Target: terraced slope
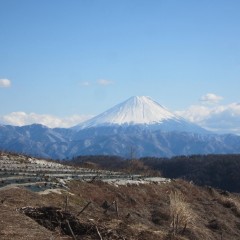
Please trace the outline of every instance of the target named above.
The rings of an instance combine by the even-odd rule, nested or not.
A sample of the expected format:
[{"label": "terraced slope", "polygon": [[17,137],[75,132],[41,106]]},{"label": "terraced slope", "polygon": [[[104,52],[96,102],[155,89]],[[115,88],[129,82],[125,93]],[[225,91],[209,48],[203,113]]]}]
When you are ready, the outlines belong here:
[{"label": "terraced slope", "polygon": [[106,181],[110,183],[118,184],[152,182],[162,182],[169,181],[168,179],[160,178],[143,178],[139,175],[129,175],[119,172],[115,172],[76,167],[58,163],[50,160],[38,159],[23,155],[13,154],[1,153],[0,158],[0,188],[12,186],[23,186],[33,191],[40,191],[48,189],[62,188],[66,188],[66,182],[73,180],[87,181],[91,181],[96,180]]}]

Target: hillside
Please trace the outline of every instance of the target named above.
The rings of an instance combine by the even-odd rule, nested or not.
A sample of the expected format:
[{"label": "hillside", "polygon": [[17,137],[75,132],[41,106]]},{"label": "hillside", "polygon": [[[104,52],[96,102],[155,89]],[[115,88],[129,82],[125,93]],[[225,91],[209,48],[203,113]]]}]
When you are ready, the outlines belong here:
[{"label": "hillside", "polygon": [[10,185],[0,188],[0,214],[1,218],[0,231],[0,239],[6,240],[61,239],[130,239],[149,240],[153,239],[166,240],[171,239],[188,240],[199,240],[206,239],[210,240],[225,239],[237,240],[240,236],[240,195],[214,189],[210,187],[199,187],[182,180],[175,180],[162,182],[126,181],[127,184],[117,184],[113,181],[103,182],[96,178],[68,180],[64,185],[47,191],[41,188],[36,191],[31,191],[22,186],[14,186]]},{"label": "hillside", "polygon": [[[32,208],[32,211],[40,211],[40,208],[46,207],[57,208],[64,216],[65,210],[66,195],[68,197],[67,213],[72,214],[79,222],[78,226],[72,225],[73,231],[76,239],[100,239],[97,228],[103,239],[144,239],[148,240],[153,239],[210,239],[239,239],[240,235],[239,225],[240,227],[240,200],[239,196],[216,191],[210,188],[200,188],[183,181],[175,181],[167,184],[159,185],[154,184],[148,185],[139,185],[121,186],[117,187],[106,183],[96,182],[91,183],[74,181],[68,184],[68,190],[57,193],[51,193],[43,195],[20,188],[12,188],[0,190],[0,199],[1,203],[0,212],[1,217],[0,234],[0,238],[4,240],[23,239],[71,239],[71,232],[60,228],[61,223],[53,224],[49,218],[47,210],[38,220],[39,224],[33,219],[25,215],[23,211],[25,207]],[[118,207],[118,216],[113,206],[105,213],[104,203],[107,204],[111,203],[117,199]],[[91,200],[91,204],[77,217],[77,213]],[[173,227],[172,220],[175,215],[175,222],[178,213],[179,223]],[[48,229],[42,225],[55,227]]]},{"label": "hillside", "polygon": [[196,184],[202,186],[210,186],[233,192],[236,192],[240,193],[240,154],[224,154],[220,155],[201,155],[181,156],[170,158],[155,158],[148,157],[139,159],[134,161],[130,161],[120,157],[114,156],[77,156],[68,162],[77,166],[81,166],[87,163],[91,163],[97,166],[98,168],[116,170],[122,169],[123,170],[133,169],[152,173],[153,174],[157,173],[166,178],[179,178],[194,182]]}]

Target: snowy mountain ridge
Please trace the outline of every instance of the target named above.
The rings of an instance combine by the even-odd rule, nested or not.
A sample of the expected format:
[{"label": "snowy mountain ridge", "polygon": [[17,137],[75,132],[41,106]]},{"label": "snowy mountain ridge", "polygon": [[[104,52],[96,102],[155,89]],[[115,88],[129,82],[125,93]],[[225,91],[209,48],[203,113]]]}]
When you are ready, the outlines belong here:
[{"label": "snowy mountain ridge", "polygon": [[195,124],[194,124],[175,114],[171,112],[161,105],[149,97],[143,96],[134,96],[102,113],[72,128],[78,131],[90,128],[109,127],[116,127],[116,131],[118,127],[135,127],[137,126],[143,129],[154,130],[159,130],[165,132],[173,131],[182,132],[191,132],[204,134],[209,133],[208,131]]},{"label": "snowy mountain ridge", "polygon": [[67,129],[61,128],[51,129],[41,125],[36,124],[28,126],[19,127],[9,126],[0,126],[0,149],[51,158],[60,159],[70,158],[74,156],[83,155],[116,155],[125,157],[129,157],[130,148],[134,148],[136,157],[152,156],[155,157],[198,154],[218,154],[229,153],[234,154],[240,152],[240,137],[232,135],[217,135],[202,128],[172,113],[150,98],[144,97],[133,97],[119,104],[99,115],[75,127]]},{"label": "snowy mountain ridge", "polygon": [[182,121],[183,119],[172,113],[158,103],[153,100],[149,97],[143,96],[134,96],[119,104],[113,107],[99,115],[83,123],[78,125],[80,129],[99,126],[116,125],[124,125],[129,124],[127,125],[140,124],[158,124],[163,122],[167,120]]}]

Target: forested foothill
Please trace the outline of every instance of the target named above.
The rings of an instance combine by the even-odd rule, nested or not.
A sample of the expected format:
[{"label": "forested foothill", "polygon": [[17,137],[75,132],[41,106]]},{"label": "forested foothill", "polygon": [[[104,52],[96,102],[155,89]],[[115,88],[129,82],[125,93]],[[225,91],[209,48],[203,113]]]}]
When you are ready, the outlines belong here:
[{"label": "forested foothill", "polygon": [[240,154],[229,154],[225,155],[202,155],[182,156],[178,156],[171,158],[161,158],[147,157],[134,160],[125,159],[117,156],[80,156],[73,158],[70,162],[77,165],[86,165],[94,167],[115,170],[130,170],[128,169],[134,170],[133,167],[136,167],[136,171],[148,172],[151,171],[159,172],[163,177],[170,178],[179,178],[191,181],[195,184],[203,186],[210,186],[233,192],[240,192]]}]

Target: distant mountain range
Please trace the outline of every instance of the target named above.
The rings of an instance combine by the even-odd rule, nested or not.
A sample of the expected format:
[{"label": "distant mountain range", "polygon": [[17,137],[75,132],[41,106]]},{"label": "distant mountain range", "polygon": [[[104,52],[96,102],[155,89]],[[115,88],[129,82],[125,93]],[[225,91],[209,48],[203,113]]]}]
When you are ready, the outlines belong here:
[{"label": "distant mountain range", "polygon": [[136,157],[151,156],[160,157],[169,157],[177,155],[181,155],[225,153],[240,153],[240,136],[233,135],[229,134],[221,135],[214,134],[174,114],[159,104],[148,97],[143,96],[141,97],[132,97],[101,114],[91,119],[72,128],[54,128],[52,129],[42,125],[36,124],[20,127],[5,125],[0,125],[0,149],[28,154],[43,157],[65,159],[80,155],[117,155],[129,158],[133,155]]}]

